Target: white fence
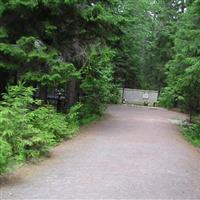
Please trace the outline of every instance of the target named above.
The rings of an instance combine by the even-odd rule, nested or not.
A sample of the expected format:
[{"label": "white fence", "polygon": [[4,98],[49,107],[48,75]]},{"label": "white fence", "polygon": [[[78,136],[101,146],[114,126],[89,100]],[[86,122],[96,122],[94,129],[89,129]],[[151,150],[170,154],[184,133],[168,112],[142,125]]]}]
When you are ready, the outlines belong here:
[{"label": "white fence", "polygon": [[126,88],[123,90],[124,89],[120,89],[120,93],[122,98],[123,99],[127,102],[125,103],[135,104],[139,104],[144,105],[142,104],[147,104],[151,106],[155,105],[157,103],[158,97],[158,91],[149,90],[145,90],[133,89]]}]

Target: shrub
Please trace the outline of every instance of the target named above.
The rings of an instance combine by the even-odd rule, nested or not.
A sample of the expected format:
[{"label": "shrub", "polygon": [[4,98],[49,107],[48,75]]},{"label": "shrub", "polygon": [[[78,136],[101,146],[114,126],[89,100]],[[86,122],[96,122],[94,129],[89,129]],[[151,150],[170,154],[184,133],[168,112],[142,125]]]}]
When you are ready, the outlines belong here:
[{"label": "shrub", "polygon": [[68,125],[68,133],[71,138],[79,129],[80,123],[80,111],[83,105],[81,103],[77,103],[77,104],[70,108],[69,113],[68,113],[66,121],[67,121]]},{"label": "shrub", "polygon": [[21,83],[19,86],[15,86],[11,87],[8,88],[8,93],[4,95],[3,99],[5,100],[0,103],[0,129],[1,137],[10,144],[12,148],[13,156],[16,156],[18,160],[19,159],[24,159],[25,153],[25,147],[31,144],[30,137],[32,135],[36,135],[36,134],[39,130],[35,128],[30,124],[29,125],[29,120],[27,116],[30,111],[29,106],[34,103],[39,103],[35,101],[34,101],[32,97],[33,93],[33,88],[25,88]]},{"label": "shrub", "polygon": [[36,158],[47,153],[50,147],[55,146],[56,144],[64,139],[72,137],[74,133],[76,133],[79,127],[79,116],[78,111],[82,105],[78,104],[71,108],[68,114],[66,115],[56,112],[52,106],[41,106],[41,102],[32,98],[34,91],[34,89],[30,87],[25,87],[22,83],[17,86],[13,86],[8,88],[8,93],[4,95],[3,100],[0,104],[0,165],[0,173],[4,172],[11,157],[16,161],[24,161],[32,158]]},{"label": "shrub", "polygon": [[4,172],[5,172],[7,166],[9,162],[9,160],[12,154],[12,152],[10,144],[2,139],[1,137],[0,139],[0,174]]},{"label": "shrub", "polygon": [[187,125],[183,127],[183,134],[187,140],[193,144],[195,146],[200,147],[200,124],[193,124],[191,125]]},{"label": "shrub", "polygon": [[117,87],[117,86],[113,84],[113,85],[110,92],[108,103],[112,104],[116,104],[120,103],[121,98],[120,94],[119,87]]}]

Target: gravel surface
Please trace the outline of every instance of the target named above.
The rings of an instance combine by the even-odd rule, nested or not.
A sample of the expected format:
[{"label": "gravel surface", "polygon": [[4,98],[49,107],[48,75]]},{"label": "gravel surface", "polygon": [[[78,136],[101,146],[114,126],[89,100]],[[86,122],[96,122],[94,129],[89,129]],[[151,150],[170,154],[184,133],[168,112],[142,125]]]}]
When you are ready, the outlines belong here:
[{"label": "gravel surface", "polygon": [[125,106],[110,106],[107,115],[104,120],[94,123],[87,127],[82,128],[79,135],[73,139],[66,142],[55,148],[51,153],[51,157],[36,164],[27,165],[19,169],[14,173],[1,178],[0,200],[9,199],[70,199],[143,199],[200,199],[200,155],[199,150],[193,147],[184,140],[179,131],[177,124],[172,122],[186,119],[185,115],[167,110],[142,107]]}]

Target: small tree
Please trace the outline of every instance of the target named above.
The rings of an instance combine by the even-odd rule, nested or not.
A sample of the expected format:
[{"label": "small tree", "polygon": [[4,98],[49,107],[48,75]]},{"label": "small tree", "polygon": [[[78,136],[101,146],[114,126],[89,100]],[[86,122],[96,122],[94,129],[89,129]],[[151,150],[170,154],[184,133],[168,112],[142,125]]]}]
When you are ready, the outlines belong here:
[{"label": "small tree", "polygon": [[105,107],[105,104],[109,102],[109,98],[111,94],[111,90],[113,89],[113,77],[112,79],[113,69],[112,60],[115,53],[115,52],[110,49],[110,48],[103,46],[99,44],[97,44],[90,47],[88,55],[88,59],[85,65],[81,71],[82,76],[82,80],[81,89],[83,90],[84,96],[82,100],[84,104],[84,108],[86,109],[88,113],[94,114],[101,115],[102,111]]}]

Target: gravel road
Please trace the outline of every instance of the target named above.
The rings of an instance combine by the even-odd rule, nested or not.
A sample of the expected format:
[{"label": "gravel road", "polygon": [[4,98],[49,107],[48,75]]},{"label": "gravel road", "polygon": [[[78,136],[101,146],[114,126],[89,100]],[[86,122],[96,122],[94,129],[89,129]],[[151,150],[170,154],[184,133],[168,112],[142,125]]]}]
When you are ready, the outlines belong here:
[{"label": "gravel road", "polygon": [[183,139],[176,124],[180,120],[185,119],[185,115],[167,110],[142,107],[133,107],[132,106],[110,106],[105,119],[82,128],[79,135],[71,140],[65,142],[54,149],[51,153],[51,157],[36,164],[25,165],[14,173],[0,179],[1,183],[0,188],[0,199],[15,199],[19,200],[26,199],[93,199],[167,199],[200,199],[200,152]]}]

